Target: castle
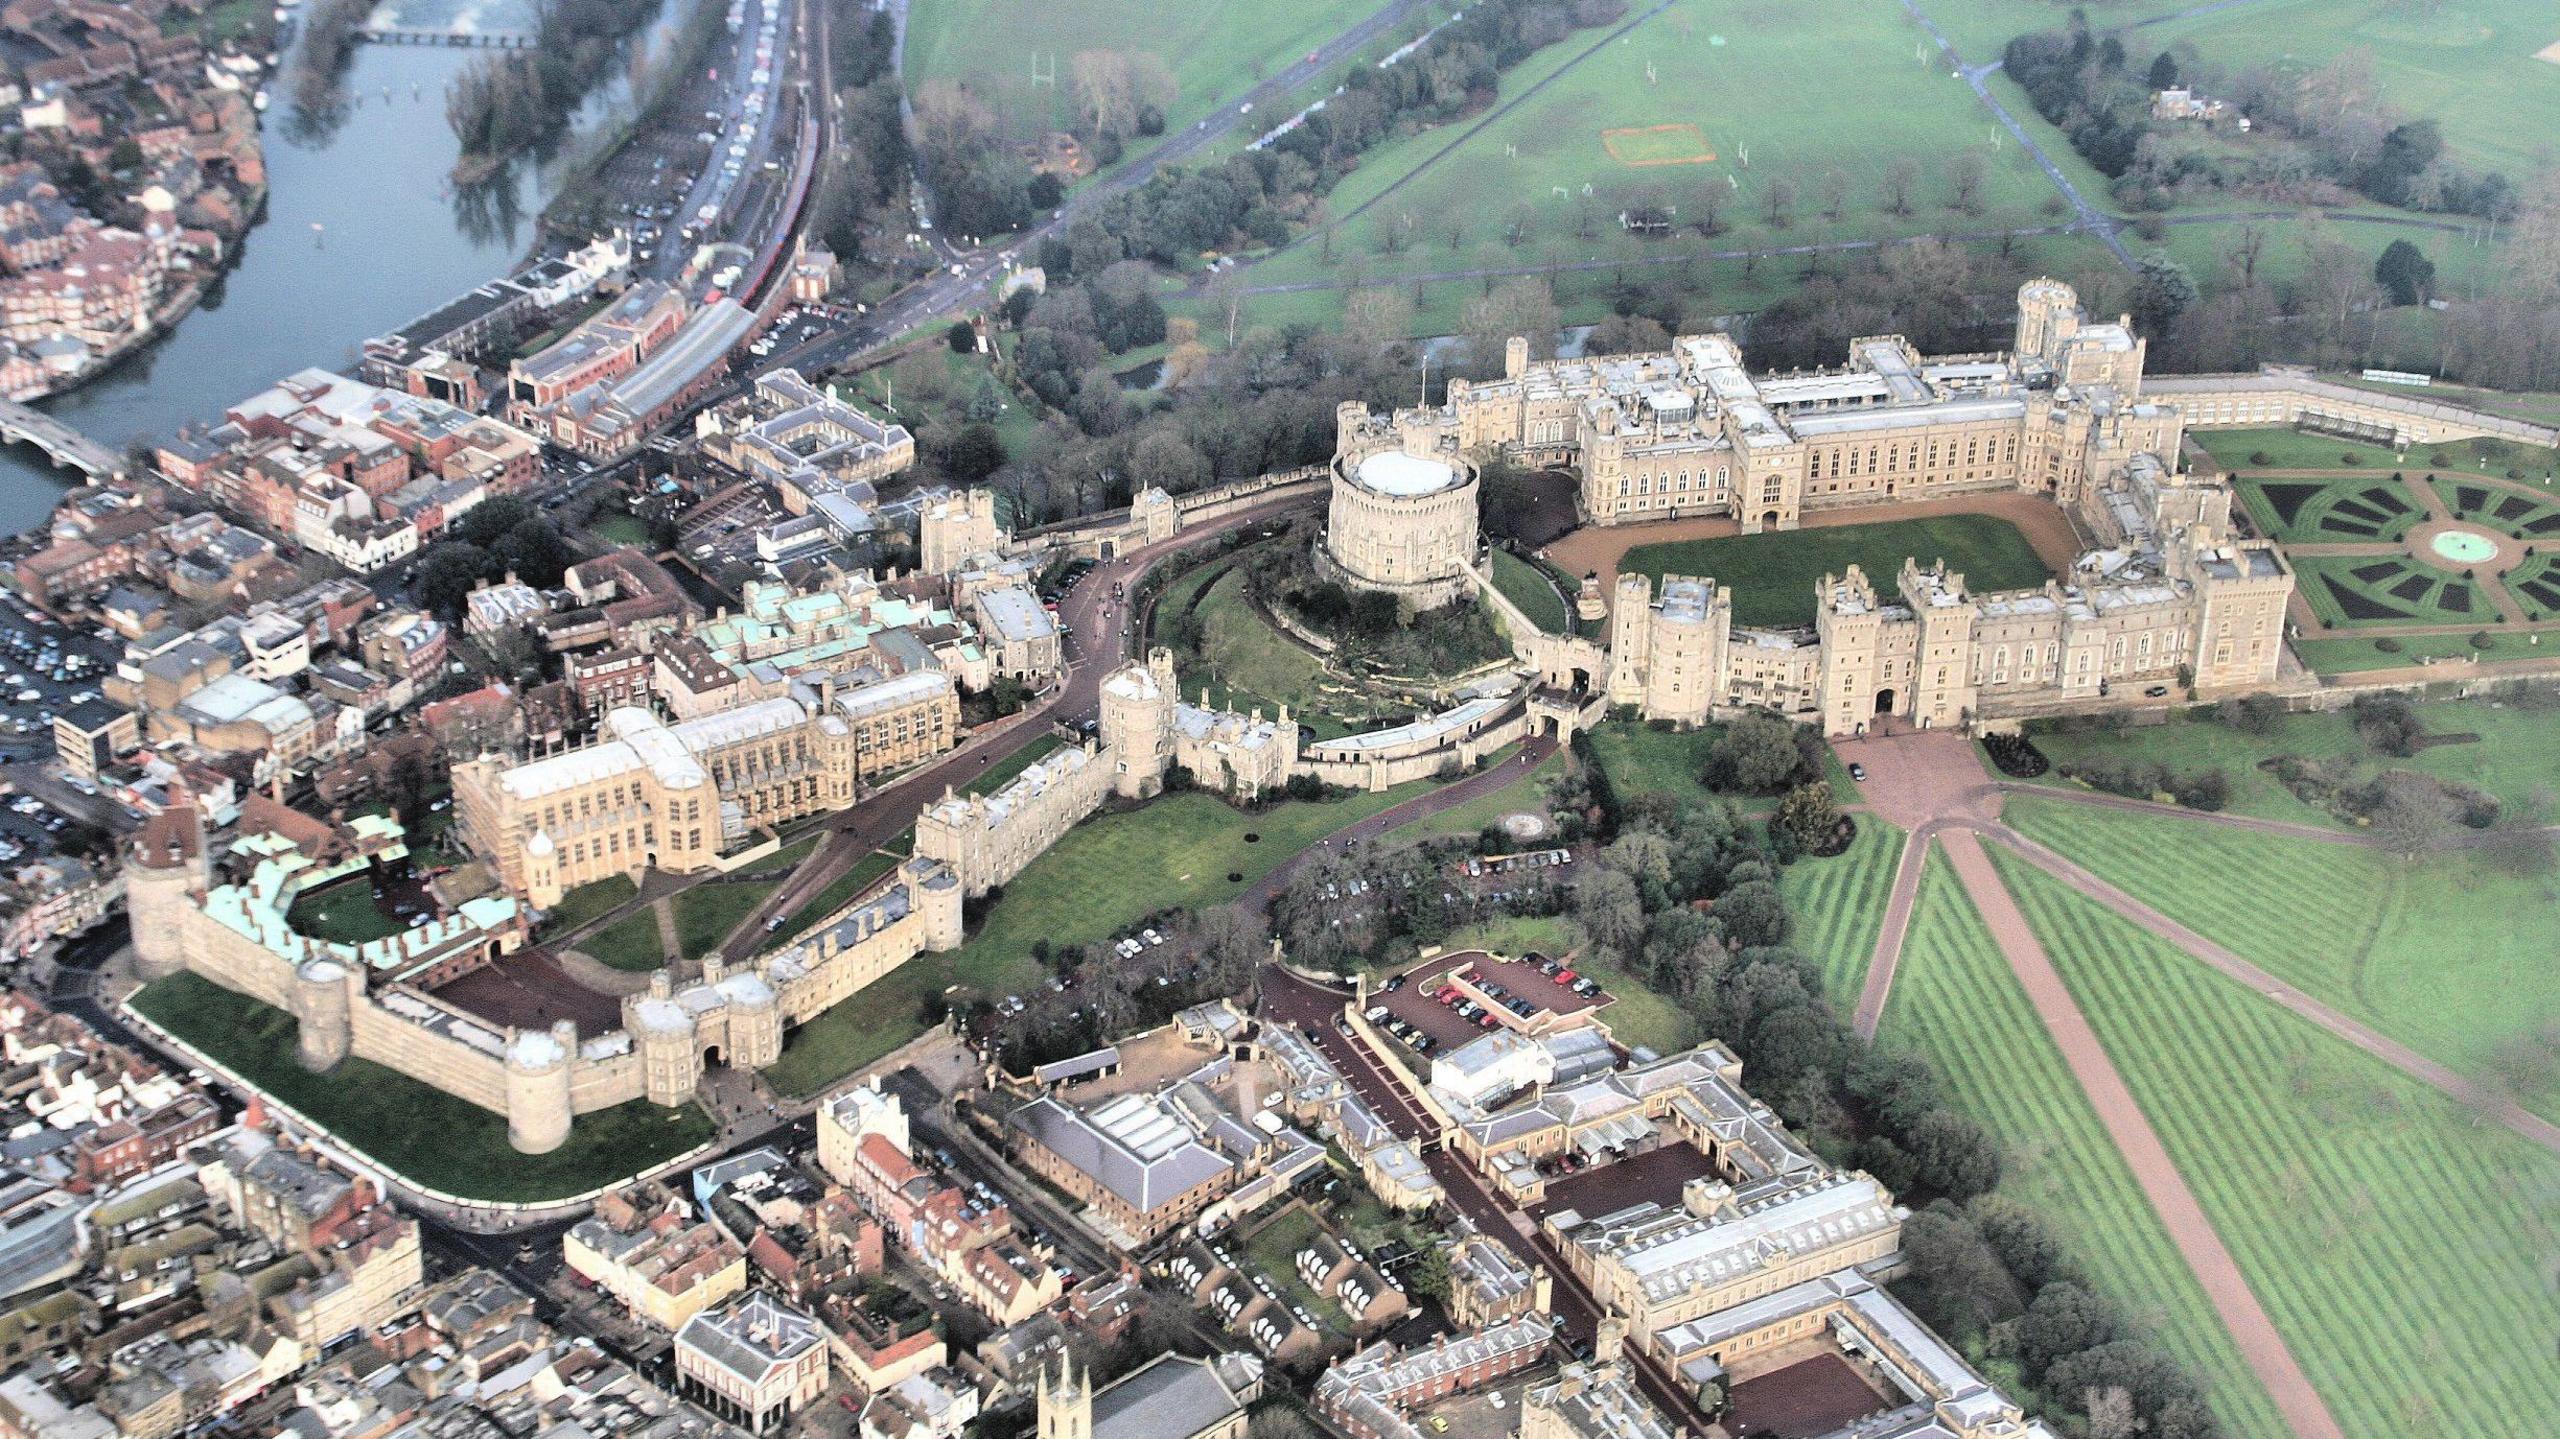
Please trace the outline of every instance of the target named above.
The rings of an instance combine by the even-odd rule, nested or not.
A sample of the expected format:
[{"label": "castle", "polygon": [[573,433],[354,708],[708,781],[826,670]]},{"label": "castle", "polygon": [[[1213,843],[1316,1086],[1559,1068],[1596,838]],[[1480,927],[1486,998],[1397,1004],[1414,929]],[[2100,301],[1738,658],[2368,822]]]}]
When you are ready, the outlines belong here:
[{"label": "castle", "polygon": [[526,932],[514,899],[475,899],[402,936],[353,947],[296,931],[287,919],[296,898],[388,853],[327,866],[258,834],[245,837],[216,865],[193,806],[179,806],[147,826],[127,857],[128,899],[139,972],[148,981],[188,971],[293,1015],[298,1025],[297,1058],[308,1069],[327,1072],[351,1056],[379,1063],[506,1119],[511,1143],[523,1153],[544,1153],[567,1141],[576,1116],[638,1099],[670,1107],[690,1102],[709,1063],[762,1069],[780,1057],[785,1028],[829,1009],[920,953],[957,948],[962,938],[962,896],[958,876],[930,858],[913,859],[810,936],[743,966],[707,958],[697,979],[679,985],[662,969],[645,992],[623,999],[621,1028],[584,1037],[565,1019],[545,1029],[504,1028],[441,1001],[432,990],[441,977],[520,947]]},{"label": "castle", "polygon": [[[1451,383],[1446,404],[1379,422],[1346,405],[1326,547],[1332,568],[1355,582],[1383,571],[1366,555],[1429,556],[1434,577],[1454,565],[1501,615],[1517,655],[1547,690],[1545,722],[1561,731],[1604,703],[1686,725],[1757,707],[1848,735],[1887,715],[1930,727],[2085,705],[2119,687],[2182,683],[2207,691],[2266,687],[2276,678],[2293,575],[2273,545],[2237,535],[2227,483],[2177,472],[2183,411],[2143,398],[2143,344],[2123,322],[2090,323],[2068,285],[2039,279],[2021,287],[2013,350],[1996,354],[1925,358],[1899,337],[1858,339],[1842,369],[1752,378],[1730,336],[1683,337],[1663,354],[1528,363],[1525,342],[1512,341],[1503,380]],[[1585,618],[1612,617],[1608,641],[1543,633],[1474,569],[1472,525],[1454,559],[1449,526],[1359,481],[1385,455],[1406,468],[1495,450],[1535,463],[1580,465],[1579,510],[1598,526],[1709,516],[1731,517],[1745,534],[1797,528],[1808,513],[1975,493],[2030,492],[2060,504],[2096,546],[2039,589],[1976,593],[1961,574],[1914,555],[1890,578],[1848,568],[1819,582],[1813,628],[1736,628],[1730,591],[1711,576],[1620,577],[1612,595],[1585,594]]]}]

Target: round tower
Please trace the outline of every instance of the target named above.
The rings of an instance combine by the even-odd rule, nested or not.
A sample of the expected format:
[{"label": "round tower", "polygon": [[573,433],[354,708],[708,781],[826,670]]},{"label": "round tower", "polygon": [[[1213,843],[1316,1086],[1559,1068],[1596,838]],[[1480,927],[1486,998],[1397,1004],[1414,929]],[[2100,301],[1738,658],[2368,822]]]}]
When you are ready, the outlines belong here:
[{"label": "round tower", "polygon": [[536,907],[547,909],[558,904],[565,891],[560,883],[556,846],[546,832],[537,829],[523,846],[526,899]]},{"label": "round tower", "polygon": [[290,1006],[298,1027],[297,1057],[302,1066],[314,1072],[330,1071],[347,1058],[351,1049],[352,1028],[349,968],[334,958],[320,957],[307,960],[297,970]]},{"label": "round tower", "polygon": [[510,1038],[505,1057],[505,1090],[510,1143],[519,1153],[540,1154],[558,1148],[568,1137],[572,1121],[570,1060],[576,1049],[575,1025],[565,1019],[548,1030],[523,1031]]},{"label": "round tower", "polygon": [[125,868],[126,901],[138,972],[146,981],[169,977],[186,967],[188,928],[200,919],[200,898],[209,884],[210,872],[198,813],[191,802],[176,804],[152,820],[132,842]]},{"label": "round tower", "polygon": [[1143,798],[1158,792],[1170,749],[1177,690],[1171,650],[1159,646],[1151,650],[1144,665],[1133,661],[1107,676],[1100,688],[1098,736],[1104,748],[1113,752],[1116,765],[1115,789],[1124,797]]},{"label": "round tower", "polygon": [[958,949],[964,941],[964,914],[963,889],[958,875],[945,864],[922,858],[910,858],[902,867],[902,874],[910,890],[911,902],[923,925],[923,948],[930,953]]},{"label": "round tower", "polygon": [[672,980],[665,969],[652,972],[646,992],[623,998],[623,1028],[631,1036],[642,1064],[646,1098],[662,1106],[682,1105],[691,1098],[703,1071],[697,1024],[688,1010],[674,1000]]}]

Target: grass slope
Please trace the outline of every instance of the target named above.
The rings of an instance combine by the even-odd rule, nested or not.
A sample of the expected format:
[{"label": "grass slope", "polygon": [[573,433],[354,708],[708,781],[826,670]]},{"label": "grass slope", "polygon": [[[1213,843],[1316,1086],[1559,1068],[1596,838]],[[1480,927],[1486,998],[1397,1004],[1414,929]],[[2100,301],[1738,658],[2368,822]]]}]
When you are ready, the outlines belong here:
[{"label": "grass slope", "polygon": [[2028,1205],[2054,1229],[2097,1287],[2149,1329],[2207,1385],[2210,1402],[2232,1439],[2278,1439],[2287,1433],[2265,1392],[2249,1371],[2058,1053],[1963,890],[1941,860],[1926,869],[1912,927],[1878,1037],[1888,1047],[1916,1049],[1932,1059],[1958,1106],[1994,1134],[2004,1149],[2003,1193]]},{"label": "grass slope", "polygon": [[2560,1180],[2560,1162],[2193,962],[2017,860],[2001,867],[2082,1008],[2259,1298],[2340,1423],[2354,1439],[2423,1434],[2435,1439],[2500,1439],[2516,1433],[2517,1417],[2560,1407],[2560,1373],[2526,1337],[2550,1330],[2551,1191]]},{"label": "grass slope", "polygon": [[1101,815],[1074,828],[1012,881],[971,940],[952,954],[920,956],[860,994],[795,1030],[767,1077],[782,1093],[803,1097],[817,1092],[921,1033],[924,1002],[952,987],[991,998],[1020,990],[1038,975],[1030,946],[1042,938],[1060,947],[1093,943],[1158,910],[1223,903],[1329,833],[1431,789],[1432,782],[1420,782],[1318,803],[1287,803],[1250,816],[1197,791],[1167,796],[1134,810]]},{"label": "grass slope", "polygon": [[2148,904],[2317,998],[2460,1071],[2483,1078],[2513,1074],[2521,1102],[2560,1118],[2560,1085],[2544,1063],[2525,1064],[2539,1037],[2560,1021],[2560,972],[2551,965],[2548,925],[2519,922],[2519,916],[2548,916],[2560,899],[2560,882],[2503,874],[2467,854],[2410,864],[2374,850],[2050,802],[2018,801],[2008,808],[2014,827],[2088,867]]},{"label": "grass slope", "polygon": [[1924,565],[1943,558],[1977,592],[2039,586],[2051,573],[2022,534],[2008,521],[1988,516],[1953,515],[1636,546],[1620,562],[1621,573],[1642,573],[1659,583],[1665,572],[1710,577],[1732,592],[1734,624],[1744,626],[1812,625],[1820,579],[1856,563],[1881,590],[1890,590],[1905,558],[1916,558]]},{"label": "grass slope", "polygon": [[1817,961],[1827,994],[1843,1008],[1853,1005],[1873,955],[1906,832],[1869,816],[1861,816],[1851,846],[1837,857],[1801,859],[1781,875],[1781,888],[1794,919],[1793,947]]},{"label": "grass slope", "polygon": [[669,1110],[639,1100],[578,1117],[567,1144],[546,1155],[523,1155],[508,1144],[505,1119],[383,1066],[352,1058],[326,1074],[309,1073],[295,1059],[296,1023],[289,1015],[187,972],[150,984],[132,1000],[136,1010],[237,1072],[255,1086],[327,1128],[352,1148],[421,1185],[470,1198],[524,1202],[564,1197],[621,1180],[674,1158],[710,1138],[715,1127],[695,1106]]}]

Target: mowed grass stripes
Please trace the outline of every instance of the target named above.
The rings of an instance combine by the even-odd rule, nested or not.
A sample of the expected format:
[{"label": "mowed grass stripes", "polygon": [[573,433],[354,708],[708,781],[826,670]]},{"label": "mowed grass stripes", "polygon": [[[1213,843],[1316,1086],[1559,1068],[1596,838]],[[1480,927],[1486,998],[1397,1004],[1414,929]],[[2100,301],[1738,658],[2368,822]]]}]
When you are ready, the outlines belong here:
[{"label": "mowed grass stripes", "polygon": [[2099,1036],[2266,1309],[2346,1432],[2358,1439],[2509,1439],[2560,1408],[2560,1371],[2550,1363],[2549,1339],[2560,1316],[2549,1285],[2560,1162],[2198,963],[1997,847],[1994,858]]},{"label": "mowed grass stripes", "polygon": [[1794,918],[1793,945],[1818,964],[1826,993],[1844,1009],[1854,1004],[1877,942],[1905,832],[1870,816],[1857,816],[1857,833],[1848,849],[1836,857],[1800,860],[1784,872],[1780,885]]},{"label": "mowed grass stripes", "polygon": [[2467,852],[2412,863],[2373,849],[2043,800],[2012,801],[2006,815],[2016,828],[2110,880],[2133,896],[2327,1004],[2467,1074],[2504,1085],[2545,1117],[2560,1118],[2560,1078],[2546,1061],[2547,1035],[2560,1021],[2560,967],[2551,963],[2560,885],[2550,876],[2518,876]]},{"label": "mowed grass stripes", "polygon": [[2007,1162],[2000,1191],[2033,1209],[2061,1237],[2095,1286],[2151,1331],[2201,1382],[2230,1439],[2281,1439],[2288,1433],[2262,1387],[2251,1374],[2047,1035],[1969,900],[1942,858],[1932,858],[1924,879],[1879,1039],[1888,1047],[1917,1049],[1932,1059],[1959,1107],[1986,1126],[2002,1144]]}]

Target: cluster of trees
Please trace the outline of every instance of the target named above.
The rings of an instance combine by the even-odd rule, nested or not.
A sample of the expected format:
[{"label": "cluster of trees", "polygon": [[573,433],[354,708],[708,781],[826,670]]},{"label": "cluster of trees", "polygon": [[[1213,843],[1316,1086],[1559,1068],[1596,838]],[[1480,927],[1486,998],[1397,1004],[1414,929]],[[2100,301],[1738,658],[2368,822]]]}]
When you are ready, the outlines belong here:
[{"label": "cluster of trees", "polygon": [[1457,927],[1496,913],[1552,914],[1566,894],[1546,881],[1544,870],[1520,880],[1523,889],[1501,904],[1487,902],[1448,877],[1449,867],[1478,847],[1475,840],[1442,840],[1400,847],[1360,846],[1346,853],[1320,852],[1301,865],[1273,904],[1274,928],[1294,961],[1321,971],[1390,966],[1410,961],[1423,946],[1441,944]]},{"label": "cluster of trees", "polygon": [[1270,930],[1262,919],[1231,905],[1157,916],[1149,921],[1167,941],[1125,960],[1106,945],[1053,947],[1046,939],[1033,942],[1032,953],[1050,972],[1051,980],[992,1014],[1005,1064],[1012,1072],[1090,1051],[1102,1036],[1123,1035],[1165,1023],[1179,1010],[1204,1001],[1249,993],[1257,969],[1270,953]]},{"label": "cluster of trees", "polygon": [[335,100],[337,87],[351,61],[359,32],[375,7],[376,0],[318,0],[303,15],[304,30],[291,80],[297,106],[309,112],[328,109]]},{"label": "cluster of trees", "polygon": [[2062,773],[2109,793],[2140,799],[2166,793],[2182,806],[2203,811],[2219,811],[2229,802],[2230,776],[2220,766],[2181,772],[2156,762],[2094,755],[2062,765]]},{"label": "cluster of trees", "polygon": [[462,71],[447,88],[446,118],[462,149],[460,168],[483,173],[496,162],[554,143],[565,131],[575,109],[622,55],[626,42],[655,16],[659,0],[552,0],[540,7],[535,46],[529,51],[491,52]]},{"label": "cluster of trees", "polygon": [[[2004,51],[2004,68],[2026,89],[2038,113],[2064,131],[2076,151],[2114,181],[2118,201],[2144,209],[2166,209],[2171,193],[2182,188],[2256,192],[2304,200],[2318,199],[2317,186],[2335,187],[2393,207],[2504,218],[2517,200],[2513,185],[2501,174],[2473,175],[2450,160],[2434,120],[2400,118],[2381,104],[2372,55],[2356,49],[2302,75],[2272,67],[2254,67],[2228,79],[2191,74],[2199,68],[2191,49],[2163,52],[2134,70],[2120,35],[2095,33],[2081,14],[2066,29],[2017,36]],[[2155,92],[2198,78],[2217,78],[2223,99],[2251,120],[2253,139],[2248,149],[2219,146],[2195,135],[2183,122],[2154,123],[2149,108]]]},{"label": "cluster of trees", "polygon": [[452,621],[460,617],[468,594],[482,582],[502,580],[509,573],[536,589],[557,587],[573,557],[549,516],[522,499],[505,497],[485,501],[464,515],[444,538],[428,547],[418,562],[415,594],[420,605]]},{"label": "cluster of trees", "polygon": [[2002,1161],[1988,1135],[1949,1105],[1933,1072],[1915,1056],[1877,1052],[1858,1039],[1823,994],[1813,964],[1787,944],[1792,924],[1772,858],[1729,804],[1681,806],[1659,793],[1621,801],[1579,738],[1594,786],[1584,794],[1610,838],[1575,890],[1571,912],[1586,944],[1685,1007],[1703,1033],[1725,1039],[1743,1060],[1754,1090],[1834,1162],[1863,1168],[1919,1209],[1903,1236],[1915,1270],[1906,1292],[1922,1315],[1972,1353],[2012,1358],[2047,1412],[2072,1415],[2095,1432],[2209,1439],[2219,1431],[2188,1378],[2101,1299],[2087,1292],[2054,1241],[2017,1207],[1993,1196]]},{"label": "cluster of trees", "polygon": [[895,24],[889,12],[856,0],[834,0],[830,31],[830,74],[840,106],[811,206],[810,227],[844,263],[856,263],[865,252],[865,234],[902,237],[910,227],[906,179],[911,167],[910,147],[901,116],[902,88],[894,67]]}]

